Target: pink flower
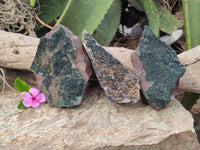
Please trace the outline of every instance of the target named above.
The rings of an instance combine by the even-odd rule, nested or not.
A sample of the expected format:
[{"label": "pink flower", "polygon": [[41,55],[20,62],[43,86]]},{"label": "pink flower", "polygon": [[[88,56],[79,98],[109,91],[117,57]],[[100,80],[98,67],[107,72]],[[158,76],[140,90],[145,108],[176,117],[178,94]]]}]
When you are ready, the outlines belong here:
[{"label": "pink flower", "polygon": [[46,101],[46,96],[42,93],[39,94],[40,91],[38,89],[34,88],[30,88],[29,90],[29,94],[28,92],[23,92],[23,96],[22,97],[23,101],[21,102],[25,105],[24,106],[28,107],[32,106],[33,107],[38,107],[40,104],[41,103]]}]

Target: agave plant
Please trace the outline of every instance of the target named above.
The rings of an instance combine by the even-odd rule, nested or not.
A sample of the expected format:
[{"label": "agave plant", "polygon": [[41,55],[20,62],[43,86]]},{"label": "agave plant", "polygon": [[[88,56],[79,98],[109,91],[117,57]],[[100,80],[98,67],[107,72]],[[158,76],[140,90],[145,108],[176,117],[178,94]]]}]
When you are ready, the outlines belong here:
[{"label": "agave plant", "polygon": [[[121,0],[63,0],[51,1],[45,0],[41,0],[43,1],[39,1],[40,6],[40,10],[39,15],[40,19],[47,23],[49,23],[59,17],[58,21],[57,21],[56,25],[61,24],[65,25],[67,27],[75,34],[81,39],[82,35],[82,32],[84,29],[88,31],[88,33],[92,34],[95,39],[102,45],[108,45],[113,38],[118,28],[120,23],[121,11]],[[161,5],[154,0],[128,0],[135,8],[146,13],[150,26],[157,35],[159,34],[159,30],[163,31],[170,34],[174,31],[182,26],[176,17],[171,14]],[[31,2],[32,6],[34,6],[35,2]],[[31,0],[29,1],[35,1]]]}]

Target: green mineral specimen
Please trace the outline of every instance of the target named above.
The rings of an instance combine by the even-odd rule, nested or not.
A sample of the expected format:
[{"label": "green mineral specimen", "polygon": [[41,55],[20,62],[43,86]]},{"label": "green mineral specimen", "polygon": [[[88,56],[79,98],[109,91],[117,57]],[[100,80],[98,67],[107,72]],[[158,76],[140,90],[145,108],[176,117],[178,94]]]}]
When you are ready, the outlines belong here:
[{"label": "green mineral specimen", "polygon": [[139,45],[139,56],[140,62],[141,62],[145,72],[144,75],[147,82],[148,83],[140,83],[146,85],[141,85],[141,89],[146,98],[149,102],[153,106],[158,109],[163,107],[171,101],[170,96],[179,78],[186,70],[185,68],[180,62],[175,51],[168,45],[160,40],[147,25],[145,28],[143,32],[143,38]]},{"label": "green mineral specimen", "polygon": [[33,62],[31,68],[35,72],[37,83],[40,89],[46,95],[49,104],[54,106],[61,107],[72,107],[80,104],[87,85],[87,83],[92,73],[92,69],[89,63],[89,59],[87,59],[86,51],[84,52],[85,49],[82,49],[82,44],[78,38],[71,32],[65,27],[61,25],[54,27],[54,29],[43,37],[40,40],[39,46]]},{"label": "green mineral specimen", "polygon": [[138,79],[131,70],[127,68],[123,65],[116,59],[103,48],[93,39],[91,35],[90,35],[85,31],[84,31],[83,35],[86,43],[87,50],[93,66],[94,70],[99,81],[101,86],[104,90],[109,99],[117,103],[126,103],[135,102],[135,103],[139,100],[140,96],[139,89],[140,89],[138,81]]}]

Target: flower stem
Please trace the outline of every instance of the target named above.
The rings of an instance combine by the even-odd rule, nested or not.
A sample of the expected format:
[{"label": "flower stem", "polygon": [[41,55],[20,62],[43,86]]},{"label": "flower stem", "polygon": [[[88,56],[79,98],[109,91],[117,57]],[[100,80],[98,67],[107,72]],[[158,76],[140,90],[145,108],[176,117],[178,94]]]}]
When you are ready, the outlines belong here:
[{"label": "flower stem", "polygon": [[68,10],[71,4],[72,0],[69,0],[66,7],[65,8],[59,19],[55,25],[55,26],[60,24]]},{"label": "flower stem", "polygon": [[35,7],[35,0],[30,0],[30,3],[31,7]]},{"label": "flower stem", "polygon": [[49,24],[44,23],[37,15],[35,11],[34,7],[32,7],[32,11],[35,17],[41,24],[50,29],[53,29],[53,27],[48,25]]}]

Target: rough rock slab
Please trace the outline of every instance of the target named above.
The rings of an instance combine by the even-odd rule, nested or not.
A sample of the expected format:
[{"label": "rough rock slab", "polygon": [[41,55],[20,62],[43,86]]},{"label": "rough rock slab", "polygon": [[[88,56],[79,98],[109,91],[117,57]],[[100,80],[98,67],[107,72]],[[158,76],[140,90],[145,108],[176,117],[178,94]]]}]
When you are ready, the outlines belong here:
[{"label": "rough rock slab", "polygon": [[147,25],[145,28],[143,32],[143,38],[140,43],[139,46],[139,50],[137,50],[131,55],[131,59],[133,64],[133,68],[134,72],[138,77],[140,81],[141,90],[144,95],[150,104],[156,108],[157,109],[162,108],[171,101],[170,97],[174,88],[175,88],[177,82],[179,78],[186,70],[185,68],[180,62],[175,51],[168,45],[160,40]]},{"label": "rough rock slab", "polygon": [[134,103],[138,102],[138,101],[140,97],[139,89],[140,89],[139,85],[139,81],[132,71],[123,65],[116,59],[110,54],[93,39],[91,35],[90,35],[85,31],[84,30],[83,36],[86,43],[87,51],[91,60],[92,64],[93,67],[99,82],[101,86],[104,90],[109,99],[114,102],[121,103],[127,103],[134,102]]},{"label": "rough rock slab", "polygon": [[59,25],[52,30],[43,37],[40,40],[39,46],[33,62],[31,68],[35,73],[38,85],[40,89],[47,97],[49,104],[59,107],[72,107],[80,104],[81,102],[90,77],[91,77],[93,71],[91,67],[89,62],[89,58],[80,40],[70,31],[66,27]]},{"label": "rough rock slab", "polygon": [[199,148],[193,126],[193,119],[189,112],[184,109],[178,101],[172,101],[168,106],[161,110],[157,111],[151,107],[140,104],[130,104],[121,106],[108,100],[103,91],[102,91],[93,87],[89,88],[85,98],[80,106],[72,109],[67,108],[65,109],[54,107],[44,103],[37,108],[30,108],[23,110],[18,110],[17,106],[21,98],[21,93],[6,90],[4,95],[0,95],[0,150],[36,150],[40,149],[49,150],[58,149],[56,150],[71,149],[83,150],[104,149],[119,149],[150,150],[198,150]]}]

